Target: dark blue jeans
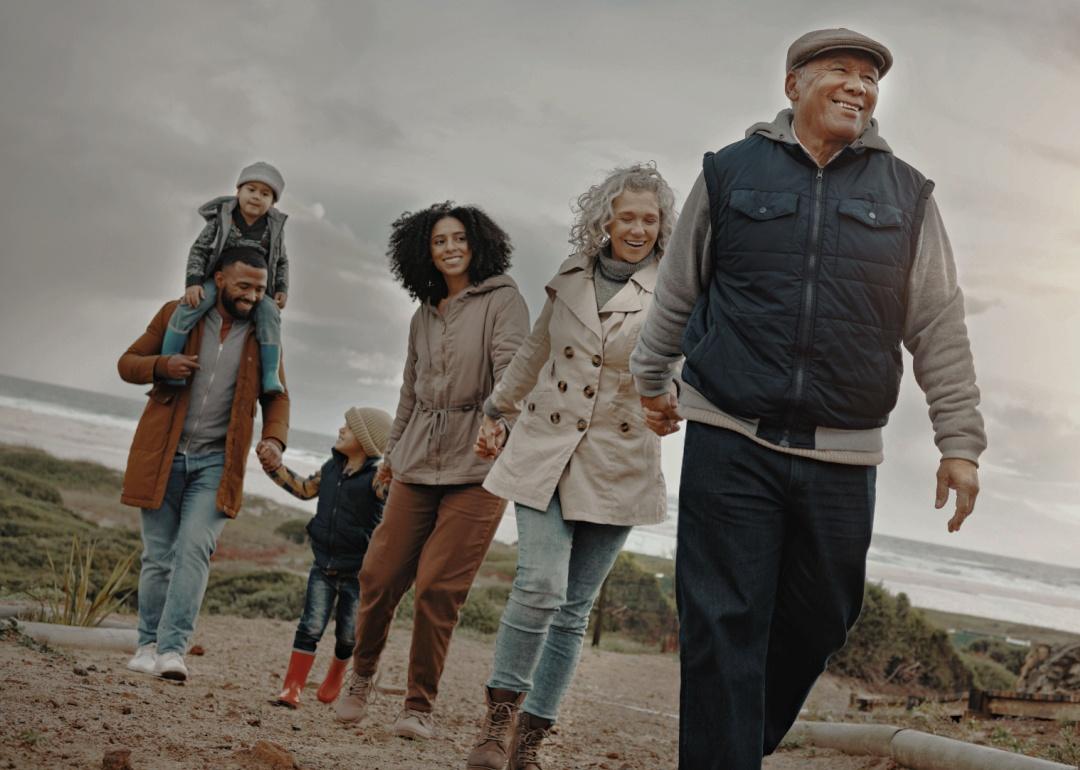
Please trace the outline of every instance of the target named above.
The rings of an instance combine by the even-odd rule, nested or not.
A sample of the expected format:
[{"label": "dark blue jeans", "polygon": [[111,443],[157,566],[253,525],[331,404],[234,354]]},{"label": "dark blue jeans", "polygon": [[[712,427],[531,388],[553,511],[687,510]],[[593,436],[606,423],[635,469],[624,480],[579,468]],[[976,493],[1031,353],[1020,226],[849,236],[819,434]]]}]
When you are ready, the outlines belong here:
[{"label": "dark blue jeans", "polygon": [[342,660],[351,658],[354,649],[357,611],[359,602],[359,586],[357,572],[329,575],[317,565],[313,565],[309,574],[304,608],[294,638],[293,649],[314,653],[328,623],[336,601],[335,648],[335,657]]},{"label": "dark blue jeans", "polygon": [[690,421],[687,428],[679,500],[676,570],[681,652],[680,770],[758,770],[763,756],[772,752],[795,720],[812,685],[824,669],[830,655],[841,648],[862,607],[866,558],[873,522],[875,467],[827,463],[776,452],[732,431]]}]

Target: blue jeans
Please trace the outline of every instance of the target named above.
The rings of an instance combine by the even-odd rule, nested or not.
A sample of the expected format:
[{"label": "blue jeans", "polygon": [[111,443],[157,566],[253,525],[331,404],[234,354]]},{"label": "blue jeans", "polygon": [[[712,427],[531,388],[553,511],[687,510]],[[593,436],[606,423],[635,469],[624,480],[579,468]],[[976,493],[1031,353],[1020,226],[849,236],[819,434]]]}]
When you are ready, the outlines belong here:
[{"label": "blue jeans", "polygon": [[174,458],[162,505],[157,509],[142,509],[141,526],[143,549],[138,591],[138,642],[140,646],[156,642],[158,652],[186,652],[206,588],[210,559],[228,517],[216,507],[216,497],[223,473],[225,456],[220,452],[193,456],[178,453]]},{"label": "blue jeans", "polygon": [[557,491],[544,512],[517,503],[518,555],[516,575],[498,632],[490,687],[528,693],[522,708],[530,714],[553,721],[575,671],[593,603],[630,532],[630,527],[563,520]]},{"label": "blue jeans", "polygon": [[304,608],[294,638],[293,649],[314,654],[328,623],[336,602],[335,657],[342,660],[351,658],[355,645],[355,634],[357,611],[359,603],[359,585],[357,572],[329,575],[317,565],[313,565],[309,574]]},{"label": "blue jeans", "polygon": [[691,421],[687,426],[679,501],[676,565],[676,584],[680,626],[681,697],[680,708],[680,769],[689,770],[759,770],[763,755],[772,752],[794,722],[812,685],[825,668],[829,656],[841,648],[862,607],[866,556],[872,531],[876,473],[875,467],[828,463],[776,452],[732,431]]}]

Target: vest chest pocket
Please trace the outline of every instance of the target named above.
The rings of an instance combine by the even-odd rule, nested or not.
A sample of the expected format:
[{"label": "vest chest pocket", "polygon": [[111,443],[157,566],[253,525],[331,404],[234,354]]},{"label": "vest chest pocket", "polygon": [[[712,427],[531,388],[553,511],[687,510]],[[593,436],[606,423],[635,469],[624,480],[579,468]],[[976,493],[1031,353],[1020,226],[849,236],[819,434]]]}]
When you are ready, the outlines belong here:
[{"label": "vest chest pocket", "polygon": [[727,236],[721,246],[723,252],[787,253],[796,250],[796,228],[799,197],[797,193],[750,190],[731,190],[728,206],[731,211],[728,217]]},{"label": "vest chest pocket", "polygon": [[839,223],[836,256],[892,266],[903,265],[906,257],[902,252],[904,237],[902,210],[890,204],[862,199],[843,199],[838,204]]}]

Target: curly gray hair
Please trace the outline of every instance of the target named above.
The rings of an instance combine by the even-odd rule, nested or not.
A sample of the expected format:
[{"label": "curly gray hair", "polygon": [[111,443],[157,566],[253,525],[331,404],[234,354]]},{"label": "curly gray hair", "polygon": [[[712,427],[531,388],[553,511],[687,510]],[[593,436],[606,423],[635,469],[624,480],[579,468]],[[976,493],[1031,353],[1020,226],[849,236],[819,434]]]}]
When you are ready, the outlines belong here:
[{"label": "curly gray hair", "polygon": [[578,197],[575,205],[576,219],[571,228],[569,242],[577,253],[594,258],[607,243],[609,238],[606,228],[613,218],[613,201],[626,190],[651,192],[655,194],[660,208],[660,229],[655,248],[657,255],[662,257],[672,232],[676,217],[673,191],[657,170],[654,162],[650,162],[613,170],[601,183],[592,186],[584,193]]}]

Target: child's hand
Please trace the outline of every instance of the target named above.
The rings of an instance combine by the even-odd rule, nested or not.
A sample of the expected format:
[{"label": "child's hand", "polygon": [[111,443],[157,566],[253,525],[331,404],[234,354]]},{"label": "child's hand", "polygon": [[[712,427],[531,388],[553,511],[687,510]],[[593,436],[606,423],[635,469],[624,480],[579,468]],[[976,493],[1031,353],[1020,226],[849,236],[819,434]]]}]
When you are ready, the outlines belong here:
[{"label": "child's hand", "polygon": [[175,354],[168,357],[165,363],[166,375],[167,379],[184,380],[200,368],[198,361],[198,355],[190,356],[182,354]]},{"label": "child's hand", "polygon": [[274,299],[280,311],[285,308],[287,301],[287,294],[283,292],[278,292],[274,294]]},{"label": "child's hand", "polygon": [[269,474],[277,470],[282,465],[282,451],[280,445],[274,439],[263,439],[258,444],[256,448],[256,453],[264,471]]},{"label": "child's hand", "polygon": [[373,480],[373,488],[377,496],[384,500],[392,480],[392,470],[388,462],[385,458],[379,465]]},{"label": "child's hand", "polygon": [[203,299],[205,295],[202,286],[196,285],[187,288],[184,295],[184,303],[192,307],[197,306]]}]

